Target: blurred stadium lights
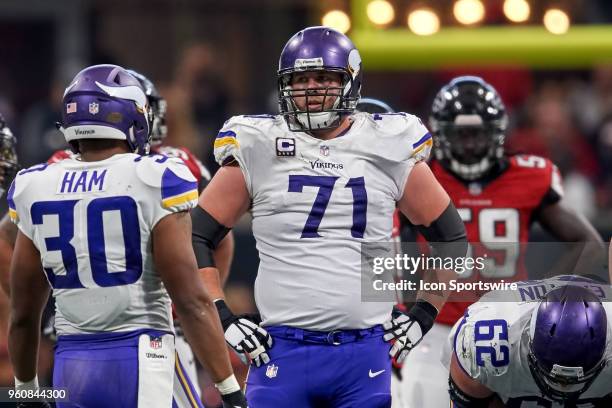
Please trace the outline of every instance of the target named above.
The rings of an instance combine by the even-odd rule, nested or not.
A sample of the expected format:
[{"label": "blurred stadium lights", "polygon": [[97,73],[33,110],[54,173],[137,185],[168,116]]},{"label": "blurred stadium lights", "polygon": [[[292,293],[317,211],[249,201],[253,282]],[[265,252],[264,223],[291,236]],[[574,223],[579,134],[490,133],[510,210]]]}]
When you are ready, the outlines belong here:
[{"label": "blurred stadium lights", "polygon": [[524,0],[505,0],[503,6],[503,10],[504,14],[509,21],[516,23],[521,23],[527,21],[529,18],[531,10],[528,1]]},{"label": "blurred stadium lights", "polygon": [[453,6],[453,14],[455,18],[460,24],[467,25],[473,25],[483,21],[485,14],[485,8],[483,4],[480,0],[457,0]]},{"label": "blurred stadium lights", "polygon": [[342,33],[346,33],[351,27],[351,23],[350,18],[347,13],[341,10],[331,10],[324,14],[322,18],[322,25],[336,29]]},{"label": "blurred stadium lights", "polygon": [[383,26],[387,25],[393,21],[395,17],[395,11],[392,4],[388,1],[384,0],[372,0],[367,6],[367,15],[371,22],[378,26]]},{"label": "blurred stadium lights", "polygon": [[[352,0],[350,5],[352,26],[350,34],[369,70],[388,71],[420,70],[427,69],[477,66],[481,68],[488,66],[524,66],[539,69],[574,69],[591,68],[595,65],[608,64],[612,63],[612,24],[573,25],[564,35],[554,35],[542,25],[483,25],[476,27],[443,26],[433,35],[424,36],[418,35],[404,26],[396,25],[382,29],[368,18],[367,7],[372,0]],[[535,14],[537,5],[530,1],[531,14]],[[395,3],[397,14],[401,13],[398,3]],[[441,19],[434,17],[439,28]],[[571,21],[566,17],[568,26]],[[430,18],[433,13],[425,15]],[[529,20],[535,20],[532,15]]]},{"label": "blurred stadium lights", "polygon": [[429,8],[420,7],[422,8],[413,9],[408,13],[407,22],[409,29],[415,34],[422,36],[426,36],[434,34],[438,32],[440,27],[440,20],[435,11]]},{"label": "blurred stadium lights", "polygon": [[550,32],[557,35],[564,34],[569,30],[570,24],[570,19],[568,14],[564,11],[560,9],[556,8],[550,8],[544,13],[543,22],[546,29]]}]

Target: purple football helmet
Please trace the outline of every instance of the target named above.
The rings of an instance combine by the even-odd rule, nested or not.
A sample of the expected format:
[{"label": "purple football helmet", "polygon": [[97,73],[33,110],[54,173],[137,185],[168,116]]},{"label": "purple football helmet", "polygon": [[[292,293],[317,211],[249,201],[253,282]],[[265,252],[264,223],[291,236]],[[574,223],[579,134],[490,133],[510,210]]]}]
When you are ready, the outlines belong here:
[{"label": "purple football helmet", "polygon": [[151,80],[150,80],[144,75],[128,68],[128,72],[136,78],[140,83],[146,94],[152,114],[151,145],[154,146],[161,144],[167,135],[166,116],[167,106],[167,102],[161,95]]},{"label": "purple football helmet", "polygon": [[16,150],[16,140],[1,114],[0,115],[0,197],[6,191],[19,168]]},{"label": "purple football helmet", "polygon": [[61,129],[66,139],[74,148],[76,139],[107,139],[126,140],[131,150],[140,154],[148,154],[152,116],[145,92],[137,79],[121,67],[114,65],[97,65],[86,68],[77,74],[64,93]]},{"label": "purple football helmet", "polygon": [[[280,112],[287,122],[290,130],[308,132],[325,129],[333,129],[340,124],[342,118],[353,113],[359,100],[362,80],[361,58],[357,49],[348,37],[333,29],[326,27],[310,27],[296,33],[285,45],[280,56],[278,74],[279,106]],[[292,89],[291,82],[293,73],[309,71],[322,71],[340,73],[343,81],[340,87],[326,87],[302,89]],[[324,96],[322,108],[315,111],[310,110],[308,99],[316,94]],[[330,109],[324,109],[326,98],[336,98]],[[295,102],[295,98],[305,98],[305,107],[300,109]]]},{"label": "purple football helmet", "polygon": [[590,290],[580,286],[568,285],[549,291],[532,314],[529,333],[529,366],[534,379],[543,393],[551,399],[563,401],[577,399],[591,384],[604,367],[607,336],[608,329],[606,312],[599,298]]}]

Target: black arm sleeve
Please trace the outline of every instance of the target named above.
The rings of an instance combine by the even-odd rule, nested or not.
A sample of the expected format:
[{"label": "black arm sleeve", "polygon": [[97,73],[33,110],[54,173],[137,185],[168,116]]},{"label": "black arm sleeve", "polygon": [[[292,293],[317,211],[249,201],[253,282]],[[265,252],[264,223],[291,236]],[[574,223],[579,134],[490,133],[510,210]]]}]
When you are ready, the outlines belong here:
[{"label": "black arm sleeve", "polygon": [[415,227],[423,235],[433,248],[436,256],[444,258],[449,257],[453,259],[466,256],[468,245],[465,226],[452,202],[450,202],[448,206],[437,219],[432,222],[428,228],[421,225]]},{"label": "black arm sleeve", "polygon": [[460,389],[453,380],[451,376],[449,376],[449,394],[450,398],[453,403],[452,407],[459,408],[488,408],[490,402],[493,398],[494,394],[488,397],[483,398],[479,398],[473,397],[467,394]]},{"label": "black arm sleeve", "polygon": [[215,267],[213,256],[213,252],[221,241],[230,230],[230,229],[216,221],[211,215],[198,205],[191,211],[192,227],[192,244],[196,257],[198,268]]}]

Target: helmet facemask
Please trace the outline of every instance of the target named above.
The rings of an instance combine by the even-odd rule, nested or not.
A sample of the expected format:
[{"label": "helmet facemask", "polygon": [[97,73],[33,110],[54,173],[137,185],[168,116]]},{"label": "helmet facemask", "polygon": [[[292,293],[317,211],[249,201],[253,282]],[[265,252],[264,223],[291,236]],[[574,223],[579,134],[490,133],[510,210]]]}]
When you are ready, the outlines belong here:
[{"label": "helmet facemask", "polygon": [[453,123],[437,123],[434,129],[436,144],[436,158],[462,179],[470,181],[478,179],[486,175],[495,164],[503,155],[503,148],[505,123],[496,122],[485,124],[478,115],[458,115]]},{"label": "helmet facemask", "polygon": [[138,80],[145,93],[150,110],[148,111],[149,119],[149,128],[151,129],[150,140],[151,146],[156,146],[161,144],[167,135],[166,117],[167,107],[167,102],[161,95],[151,80],[144,75],[131,69],[127,71]]},{"label": "helmet facemask", "polygon": [[585,373],[582,367],[566,367],[555,364],[549,371],[544,365],[539,363],[534,353],[530,343],[530,349],[528,357],[529,368],[536,383],[544,395],[556,401],[566,401],[577,400],[590,386],[605,366],[605,360],[602,360],[597,366]]},{"label": "helmet facemask", "polygon": [[156,146],[162,144],[167,135],[166,117],[167,105],[166,100],[162,98],[158,99],[149,98],[150,103],[152,116],[151,135],[151,145]]},{"label": "helmet facemask", "polygon": [[469,181],[476,180],[486,175],[503,156],[503,146],[507,124],[507,117],[504,105],[496,90],[479,77],[464,76],[455,78],[441,89],[436,96],[433,102],[430,118],[430,125],[436,146],[435,152],[437,160],[446,168],[460,178]]},{"label": "helmet facemask", "polygon": [[[343,117],[352,114],[359,100],[359,96],[350,96],[351,90],[354,86],[352,76],[343,69],[329,69],[323,68],[304,70],[291,69],[279,75],[279,109],[286,119],[290,130],[308,132],[322,130],[333,129],[339,126]],[[294,89],[291,83],[294,74],[302,72],[322,72],[338,72],[341,77],[341,86],[310,87],[301,89]]]}]

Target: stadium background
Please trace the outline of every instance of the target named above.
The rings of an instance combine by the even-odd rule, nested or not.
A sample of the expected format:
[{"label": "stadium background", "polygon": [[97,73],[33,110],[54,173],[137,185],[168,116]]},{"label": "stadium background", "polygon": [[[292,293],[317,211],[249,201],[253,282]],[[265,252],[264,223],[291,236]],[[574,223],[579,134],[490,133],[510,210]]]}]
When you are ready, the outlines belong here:
[{"label": "stadium background", "polygon": [[[612,26],[612,3],[604,0],[594,1],[513,0],[517,7],[531,6],[528,20],[514,24],[504,13],[504,0],[463,0],[403,1],[389,0],[396,14],[390,23],[374,25],[367,13],[371,0],[260,0],[211,1],[207,0],[1,0],[0,5],[0,109],[17,137],[21,165],[28,166],[46,160],[54,150],[65,147],[63,138],[53,124],[59,119],[62,91],[74,74],[86,65],[111,62],[143,73],[152,79],[168,102],[169,144],[189,146],[213,172],[216,167],[211,156],[212,140],[225,120],[235,114],[276,113],[276,64],[283,45],[294,32],[308,25],[318,25],[330,10],[344,11],[352,27],[348,32],[362,52],[364,75],[362,95],[383,99],[397,110],[415,113],[426,120],[434,95],[442,84],[458,74],[478,74],[497,87],[508,109],[512,125],[506,141],[510,150],[542,155],[551,158],[562,170],[568,202],[593,222],[606,241],[612,233]],[[235,229],[238,242],[228,292],[228,300],[237,313],[254,310],[251,289],[257,267],[257,256],[248,218]],[[0,311],[0,387],[13,383],[6,348],[6,299],[1,299]],[[416,35],[413,31],[427,32],[427,26],[407,27],[407,14],[423,7],[439,16],[439,31],[429,35]],[[548,9],[557,7],[569,16],[569,29],[563,32],[563,17],[546,30],[542,19]],[[454,11],[457,3],[462,3],[468,19],[478,15],[479,3],[484,9],[483,20],[461,25]],[[49,369],[49,344],[41,356],[41,364]],[[547,240],[537,226],[532,233],[534,240]],[[432,16],[421,14],[420,23]],[[344,23],[341,15],[333,24]]]}]

